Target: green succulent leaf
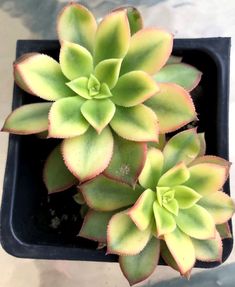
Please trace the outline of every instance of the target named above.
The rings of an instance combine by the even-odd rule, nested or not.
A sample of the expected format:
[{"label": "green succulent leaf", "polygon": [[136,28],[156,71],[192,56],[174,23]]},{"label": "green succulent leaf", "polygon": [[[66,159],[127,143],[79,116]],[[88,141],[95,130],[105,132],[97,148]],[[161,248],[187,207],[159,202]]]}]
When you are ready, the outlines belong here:
[{"label": "green succulent leaf", "polygon": [[146,189],[140,196],[134,205],[129,209],[128,214],[136,225],[140,230],[146,230],[149,226],[151,223],[153,216],[153,204],[156,199],[156,194],[150,189]]},{"label": "green succulent leaf", "polygon": [[76,203],[80,205],[84,205],[85,203],[84,197],[83,196],[81,192],[79,190],[73,197],[73,198]]},{"label": "green succulent leaf", "polygon": [[122,272],[129,282],[130,285],[133,285],[144,280],[150,276],[152,274],[156,267],[158,263],[160,252],[160,241],[157,239],[153,237],[148,243],[146,246],[139,254],[131,256],[120,256],[119,261]]},{"label": "green succulent leaf", "polygon": [[97,65],[95,69],[95,73],[94,73],[98,80],[102,83],[106,83],[109,87],[111,89],[115,86],[118,80],[120,70],[122,61],[122,59],[108,59],[104,60]]},{"label": "green succulent leaf", "polygon": [[151,237],[151,227],[150,227],[143,231],[139,230],[127,214],[126,211],[124,211],[114,215],[111,219],[108,226],[107,235],[107,252],[109,253],[121,255],[134,255],[138,254],[142,251],[149,241]]},{"label": "green succulent leaf", "polygon": [[166,203],[163,202],[163,207],[176,216],[178,215],[179,210],[179,206],[177,200],[173,198],[173,199]]},{"label": "green succulent leaf", "polygon": [[210,213],[213,218],[215,223],[217,224],[221,224],[226,222],[231,218],[235,211],[235,205],[232,199],[228,195],[221,191],[218,191],[211,194],[205,195],[207,196],[202,197],[198,203],[200,205],[204,208]]},{"label": "green succulent leaf", "polygon": [[109,177],[128,184],[132,186],[135,186],[138,177],[143,167],[146,157],[146,153],[147,147],[145,143],[140,143],[126,140],[116,135],[112,135],[114,136],[114,149],[112,158],[107,168],[104,172],[105,175]]},{"label": "green succulent leaf", "polygon": [[216,225],[216,228],[219,233],[221,238],[224,239],[228,238],[232,238],[232,234],[230,230],[230,226],[229,226],[228,222],[225,223]]},{"label": "green succulent leaf", "polygon": [[76,136],[81,135],[85,133],[89,127],[89,124],[83,116],[81,112],[81,108],[84,102],[82,98],[78,96],[74,96],[76,97],[71,97],[58,100],[52,106],[49,115],[49,137],[60,138],[67,138]]},{"label": "green succulent leaf", "polygon": [[188,130],[178,133],[169,140],[166,144],[163,150],[164,158],[165,159],[164,164],[164,171],[168,170],[177,164],[182,161],[187,165],[194,160],[197,156],[200,150],[200,142],[198,136],[195,129],[188,129]]},{"label": "green succulent leaf", "polygon": [[[50,101],[55,101],[61,98],[73,96],[75,95],[73,91],[66,86],[67,78],[63,74],[60,67],[59,63],[52,58],[46,55],[37,53],[30,54],[26,54],[17,60],[14,64],[14,73],[16,80],[18,84],[20,81],[20,87],[34,95],[41,97],[43,99]],[[21,81],[17,80],[20,77]]]},{"label": "green succulent leaf", "polygon": [[10,132],[10,133],[26,135],[29,134],[36,134],[40,132],[45,131],[48,129],[48,117],[49,111],[51,107],[51,103],[33,103],[35,104],[30,104],[24,105],[14,110],[7,118],[3,126],[2,131]]},{"label": "green succulent leaf", "polygon": [[146,72],[150,74],[154,74],[162,68],[165,64],[172,50],[173,43],[173,39],[172,35],[165,31],[158,29],[143,29],[138,32],[132,36],[129,49],[127,54],[124,59],[121,70],[121,75],[131,71],[136,70],[141,70]]},{"label": "green succulent leaf", "polygon": [[197,192],[203,196],[205,196],[217,191],[222,187],[227,177],[228,170],[227,166],[224,166],[212,163],[201,163],[194,165],[189,168],[190,176],[189,180],[185,183],[185,185],[193,189]]},{"label": "green succulent leaf", "polygon": [[199,201],[201,197],[201,195],[196,192],[192,189],[186,186],[180,185],[178,186],[174,186],[175,196],[174,196],[178,203],[180,209],[186,209],[191,207]]},{"label": "green succulent leaf", "polygon": [[95,47],[94,52],[94,58],[96,64],[106,59],[119,58],[123,58],[127,52],[129,46],[130,36],[130,30],[126,13],[125,11],[116,11],[107,15],[101,22],[98,27],[96,35]]},{"label": "green succulent leaf", "polygon": [[157,185],[157,184],[162,172],[162,170],[164,159],[162,152],[158,149],[154,148],[150,148],[147,153],[147,157],[143,168],[139,177],[139,183],[145,188],[150,188],[154,191]]},{"label": "green succulent leaf", "polygon": [[163,207],[160,206],[156,200],[153,205],[153,208],[156,225],[157,237],[159,237],[168,233],[171,233],[176,227],[176,223],[173,215]]},{"label": "green succulent leaf", "polygon": [[89,128],[85,134],[79,136],[64,140],[62,146],[62,152],[65,163],[70,171],[81,181],[85,181],[94,177],[101,173],[108,165],[112,156],[113,150],[113,138],[110,130],[107,126],[98,136],[97,132],[93,128]]},{"label": "green succulent leaf", "polygon": [[93,60],[92,56],[88,50],[81,46],[77,44],[68,42],[67,41],[62,44],[62,46],[60,52],[60,63],[61,69],[63,73],[68,79],[73,80],[77,78],[82,76],[87,77],[90,75],[93,69]]},{"label": "green succulent leaf", "polygon": [[128,206],[132,204],[137,200],[141,193],[138,189],[133,190],[131,187],[126,184],[108,178],[102,175],[100,175],[93,180],[87,182],[80,186],[81,191],[84,197],[86,202],[90,208],[100,211],[111,211],[119,209]]},{"label": "green succulent leaf", "polygon": [[182,63],[175,63],[177,64],[172,64],[164,66],[154,77],[154,78],[158,84],[158,82],[167,83],[174,83],[179,85],[188,91],[190,91],[194,89],[198,84],[201,78],[202,74],[201,72],[194,67],[190,65]]},{"label": "green succulent leaf", "polygon": [[57,24],[57,28],[58,36],[61,42],[66,41],[79,44],[79,45],[83,46],[87,49],[92,52],[93,48],[96,30],[97,26],[96,21],[92,13],[88,9],[81,5],[72,2],[63,9],[58,18]]},{"label": "green succulent leaf", "polygon": [[83,104],[81,108],[81,112],[84,117],[97,132],[99,133],[106,127],[113,117],[115,113],[115,106],[111,100],[107,99],[94,99],[92,100],[88,100],[84,103]]},{"label": "green succulent leaf", "polygon": [[141,14],[135,7],[129,6],[123,8],[127,10],[127,15],[129,23],[131,34],[132,35],[134,34],[143,28],[143,22]]},{"label": "green succulent leaf", "polygon": [[143,102],[152,96],[159,91],[159,88],[152,78],[146,73],[142,71],[132,71],[120,77],[116,85],[112,91],[113,96],[112,99],[115,104],[125,107],[131,107],[139,104]]},{"label": "green succulent leaf", "polygon": [[170,169],[160,177],[158,184],[158,186],[167,186],[167,187],[179,185],[183,183],[189,179],[190,175],[189,171],[184,162],[181,162]]},{"label": "green succulent leaf", "polygon": [[196,159],[189,164],[189,166],[192,166],[203,163],[210,163],[220,165],[225,167],[227,171],[227,173],[226,177],[228,177],[229,173],[229,171],[231,164],[230,162],[220,157],[216,156],[209,155],[205,155],[203,156],[197,157]]},{"label": "green succulent leaf", "polygon": [[93,210],[89,210],[86,215],[84,219],[83,224],[79,233],[79,236],[92,240],[104,243],[106,243],[107,231],[107,229],[108,223],[115,212],[111,211],[112,212],[102,212]]},{"label": "green succulent leaf", "polygon": [[201,157],[205,155],[206,151],[206,144],[205,137],[205,133],[198,133],[198,138],[200,142],[200,150],[198,156],[199,157]]},{"label": "green succulent leaf", "polygon": [[173,268],[174,270],[179,271],[179,268],[175,260],[169,250],[164,240],[161,240],[160,243],[161,256],[165,263],[169,266]]},{"label": "green succulent leaf", "polygon": [[166,64],[166,65],[175,64],[181,63],[183,58],[178,56],[171,55],[168,60]]},{"label": "green succulent leaf", "polygon": [[156,116],[153,111],[144,105],[141,104],[134,107],[127,108],[123,107],[116,107],[116,112],[110,124],[114,131],[120,136],[128,140],[135,141],[145,142],[150,141],[158,141],[158,121]]},{"label": "green succulent leaf", "polygon": [[67,86],[77,94],[86,99],[90,99],[92,98],[90,94],[89,95],[88,84],[88,78],[86,77],[80,77],[76,79],[66,83]]},{"label": "green succulent leaf", "polygon": [[185,125],[190,122],[196,119],[196,114],[194,105],[192,100],[189,94],[186,90],[179,86],[175,84],[165,83],[159,83],[160,91],[155,95],[146,101],[145,104],[151,108],[156,114],[158,116],[160,128],[160,133],[166,133],[174,131]]},{"label": "green succulent leaf", "polygon": [[212,217],[208,211],[202,207],[196,204],[192,207],[187,209],[180,209],[178,216],[175,219],[178,226],[183,232],[194,238],[203,240],[204,239],[209,239],[214,238],[215,234],[215,225],[214,221]]},{"label": "green succulent leaf", "polygon": [[173,232],[166,234],[164,237],[166,244],[178,267],[181,274],[183,275],[190,271],[193,267],[195,263],[196,258],[195,255],[195,250],[191,240],[190,237],[183,232],[178,228],[176,228]]},{"label": "green succulent leaf", "polygon": [[64,163],[61,152],[61,146],[59,145],[51,152],[46,161],[44,166],[43,173],[43,179],[46,186],[49,194],[61,191],[63,191],[79,182],[78,181],[69,171]]}]

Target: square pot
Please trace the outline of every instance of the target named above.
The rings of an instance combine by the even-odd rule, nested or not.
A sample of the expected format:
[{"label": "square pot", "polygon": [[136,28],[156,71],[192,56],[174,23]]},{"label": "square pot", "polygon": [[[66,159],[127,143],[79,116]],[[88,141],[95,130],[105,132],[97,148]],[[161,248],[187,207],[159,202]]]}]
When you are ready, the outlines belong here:
[{"label": "square pot", "polygon": [[[46,157],[58,141],[54,139],[46,140],[40,139],[35,136],[26,136],[10,135],[5,175],[4,188],[1,211],[1,244],[6,251],[14,256],[28,258],[103,261],[117,261],[117,256],[111,255],[105,256],[105,250],[96,250],[96,243],[77,236],[81,226],[80,207],[75,202],[71,196],[76,193],[75,188],[56,194],[48,196],[42,180],[42,170]],[[230,38],[208,38],[203,39],[175,39],[173,55],[183,56],[183,61],[193,65],[204,73],[200,84],[192,93],[200,121],[198,129],[200,132],[204,131],[207,143],[207,154],[218,155],[228,160],[228,107],[229,85],[229,70]],[[60,44],[55,40],[18,40],[17,45],[17,58],[27,52],[38,52],[47,54],[58,60]],[[15,85],[13,99],[13,109],[25,104],[40,101],[40,99],[27,94]],[[233,239],[226,239],[222,241],[224,246],[223,261],[225,261],[231,252],[233,244]],[[219,262],[209,263],[196,262],[196,267],[211,267],[219,265]],[[229,183],[227,181],[224,191],[230,195]]]}]

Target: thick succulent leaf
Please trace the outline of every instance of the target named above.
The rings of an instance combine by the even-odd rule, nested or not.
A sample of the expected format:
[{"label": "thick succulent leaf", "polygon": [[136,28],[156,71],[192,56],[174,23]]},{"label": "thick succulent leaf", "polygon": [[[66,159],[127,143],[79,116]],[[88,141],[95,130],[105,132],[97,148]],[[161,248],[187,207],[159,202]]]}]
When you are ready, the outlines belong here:
[{"label": "thick succulent leaf", "polygon": [[163,202],[163,207],[176,216],[178,215],[179,210],[179,206],[177,200],[173,198],[172,200],[166,203]]},{"label": "thick succulent leaf", "polygon": [[179,271],[179,268],[175,260],[169,250],[164,240],[161,240],[160,243],[161,256],[166,264],[170,266],[172,268],[177,271]]},{"label": "thick succulent leaf", "polygon": [[46,186],[49,194],[61,191],[63,191],[76,184],[78,181],[69,171],[64,163],[61,152],[61,146],[59,145],[51,152],[46,161],[44,166],[43,173],[43,179]]},{"label": "thick succulent leaf", "polygon": [[180,185],[178,186],[174,186],[175,195],[174,196],[178,203],[180,209],[186,209],[191,207],[198,202],[201,197],[201,195],[196,192],[192,189],[186,186]]},{"label": "thick succulent leaf", "polygon": [[83,224],[79,233],[79,236],[92,240],[104,243],[106,243],[107,231],[107,229],[108,223],[115,212],[111,211],[112,212],[102,212],[93,210],[89,210],[86,215],[84,219]]},{"label": "thick succulent leaf", "polygon": [[79,190],[73,197],[73,198],[76,203],[80,205],[84,205],[85,204],[85,200],[81,192]]},{"label": "thick succulent leaf", "polygon": [[77,94],[86,99],[90,99],[92,98],[89,93],[88,86],[88,78],[86,77],[80,77],[76,79],[66,83],[67,86]]},{"label": "thick succulent leaf", "polygon": [[125,107],[131,107],[139,104],[150,98],[152,96],[159,91],[159,88],[152,78],[146,73],[142,71],[132,71],[120,77],[116,85],[112,91],[113,96],[112,99],[115,104]]},{"label": "thick succulent leaf", "polygon": [[90,124],[98,133],[98,134],[106,127],[113,117],[115,112],[115,106],[111,100],[107,99],[96,99],[92,100],[88,100],[84,103],[83,104],[81,108],[81,112],[84,117]]},{"label": "thick succulent leaf", "polygon": [[135,187],[136,182],[145,162],[146,156],[147,147],[145,143],[140,143],[126,140],[116,135],[112,135],[114,136],[114,146],[113,155],[111,160],[107,168],[104,172],[105,175],[109,177],[128,184]]},{"label": "thick succulent leaf", "polygon": [[197,192],[203,196],[205,196],[217,191],[222,187],[227,177],[228,169],[228,167],[212,163],[199,163],[189,168],[190,176],[189,180],[183,184],[193,189]]},{"label": "thick succulent leaf", "polygon": [[122,271],[124,275],[127,279],[130,285],[133,285],[144,280],[150,276],[152,274],[156,267],[158,263],[160,252],[160,241],[157,239],[153,237],[148,243],[146,246],[139,254],[131,256],[120,256],[119,261],[120,266]]},{"label": "thick succulent leaf", "polygon": [[103,60],[107,59],[118,58],[123,58],[126,54],[129,46],[130,38],[130,30],[127,16],[125,11],[116,11],[109,14],[102,20],[97,29],[95,45],[94,56],[95,62],[96,64]]},{"label": "thick succulent leaf", "polygon": [[98,80],[102,83],[106,83],[109,87],[111,89],[115,86],[118,80],[120,70],[122,61],[122,59],[108,59],[101,62],[97,65],[95,69],[95,73],[94,73]]},{"label": "thick succulent leaf", "polygon": [[49,137],[60,138],[67,138],[77,136],[85,133],[89,127],[89,124],[83,116],[80,110],[84,101],[81,97],[77,96],[76,97],[72,97],[61,99],[55,102],[52,106],[49,115]]},{"label": "thick succulent leaf", "polygon": [[189,236],[188,236],[183,232],[180,229],[176,228],[173,232],[165,235],[164,238],[165,242],[177,265],[181,274],[183,275],[187,273],[187,272],[191,270],[195,263],[196,258],[195,257],[195,250],[191,240]]},{"label": "thick succulent leaf", "polygon": [[70,171],[81,181],[85,181],[94,177],[101,173],[108,165],[112,156],[113,150],[113,138],[110,130],[107,126],[99,136],[93,128],[89,128],[87,132],[83,135],[64,140],[62,146],[62,152],[65,163]]},{"label": "thick succulent leaf", "polygon": [[200,148],[200,143],[196,129],[190,129],[185,131],[178,133],[169,140],[166,144],[163,150],[164,158],[165,159],[164,164],[164,170],[166,171],[170,168],[171,168],[181,161],[182,161],[186,164],[188,164],[196,158],[199,152]]},{"label": "thick succulent leaf", "polygon": [[126,211],[115,214],[113,217],[112,217],[108,225],[107,236],[107,253],[122,255],[135,255],[140,253],[144,248],[147,244],[151,236],[151,226],[143,231],[139,230],[127,214]]},{"label": "thick succulent leaf", "polygon": [[158,143],[149,143],[149,146],[151,146],[151,145],[156,148],[162,151],[163,150],[166,143],[166,135],[164,134],[159,134],[159,139]]},{"label": "thick succulent leaf", "polygon": [[120,136],[128,140],[144,142],[151,141],[158,142],[158,121],[156,116],[153,111],[144,105],[141,104],[134,107],[127,108],[121,107],[116,107],[116,112],[110,124],[114,131]]},{"label": "thick succulent leaf", "polygon": [[158,84],[158,82],[169,83],[174,83],[179,85],[188,91],[190,91],[194,89],[198,84],[201,78],[202,74],[201,72],[194,67],[190,65],[182,63],[175,64],[172,64],[164,66],[154,77],[154,78]]},{"label": "thick succulent leaf", "polygon": [[155,190],[159,179],[161,175],[164,159],[162,152],[158,149],[154,148],[150,148],[147,153],[147,157],[143,168],[139,177],[139,183],[145,188],[150,188],[153,190]]},{"label": "thick succulent leaf", "polygon": [[51,105],[51,103],[34,103],[36,104],[32,104],[24,105],[14,110],[7,118],[3,126],[2,131],[4,131],[16,134],[23,134],[21,135],[28,134],[36,134],[40,132],[44,131],[48,129],[48,116]]},{"label": "thick succulent leaf", "polygon": [[66,41],[79,44],[91,51],[93,50],[93,47],[95,36],[97,26],[95,18],[89,10],[83,6],[72,2],[63,9],[58,18],[57,27],[58,36],[61,42]]},{"label": "thick succulent leaf", "polygon": [[[20,77],[21,81],[20,87],[34,95],[36,95],[46,100],[53,101],[60,99],[65,97],[74,96],[74,92],[66,86],[67,78],[63,74],[60,67],[59,63],[52,58],[46,55],[37,53],[27,54],[17,60],[14,64],[14,74],[16,78]],[[17,83],[20,82],[16,80]]]},{"label": "thick succulent leaf", "polygon": [[155,95],[146,101],[145,104],[151,108],[157,115],[159,120],[160,128],[160,133],[167,133],[176,130],[190,122],[196,119],[196,114],[194,105],[192,100],[189,94],[186,90],[179,86],[175,84],[165,83],[159,83],[160,91]]},{"label": "thick succulent leaf", "polygon": [[156,200],[153,205],[153,208],[156,226],[157,237],[159,237],[168,233],[169,233],[173,232],[176,227],[176,223],[173,215],[163,207],[160,206]]},{"label": "thick succulent leaf", "polygon": [[156,199],[156,194],[150,189],[146,189],[141,195],[133,206],[129,209],[128,214],[136,225],[140,230],[145,230],[150,224],[152,220],[153,216],[153,204]]},{"label": "thick succulent leaf", "polygon": [[167,186],[167,187],[179,185],[183,183],[189,179],[190,175],[189,171],[184,162],[181,162],[170,169],[160,177],[158,184],[158,186]]},{"label": "thick succulent leaf", "polygon": [[77,44],[68,42],[67,41],[63,43],[63,44],[60,51],[60,63],[61,69],[63,73],[68,79],[73,80],[79,77],[88,77],[91,73],[93,69],[93,61],[92,56],[88,50],[81,46]]},{"label": "thick succulent leaf", "polygon": [[228,222],[222,224],[216,225],[216,228],[219,233],[221,238],[224,239],[228,238],[232,238],[232,234],[230,230],[230,226],[229,226]]},{"label": "thick succulent leaf", "polygon": [[222,258],[222,241],[218,232],[216,232],[216,237],[213,239],[203,240],[193,239],[192,237],[192,242],[194,246],[195,250],[196,259],[201,261],[208,262],[218,261],[221,262]]},{"label": "thick succulent leaf", "polygon": [[178,56],[171,55],[168,60],[166,64],[167,65],[181,63],[183,58]]},{"label": "thick succulent leaf", "polygon": [[198,137],[200,142],[200,150],[198,154],[198,157],[204,156],[206,152],[206,144],[205,137],[205,133],[198,133]]},{"label": "thick succulent leaf", "polygon": [[121,71],[121,75],[131,71],[136,70],[141,70],[146,72],[150,74],[154,74],[162,68],[165,64],[169,57],[172,50],[173,42],[173,38],[171,34],[163,30],[157,29],[147,29],[143,29],[138,32],[132,36],[129,47],[128,52],[123,61]]},{"label": "thick succulent leaf", "polygon": [[231,218],[235,211],[235,205],[232,199],[228,195],[221,191],[218,191],[211,194],[205,196],[201,198],[198,204],[205,208],[211,215],[213,218],[215,223],[217,224],[221,224],[226,222]]},{"label": "thick succulent leaf", "polygon": [[102,175],[101,175],[92,180],[85,183],[79,187],[84,197],[86,202],[90,208],[100,211],[111,211],[119,209],[130,205],[136,202],[141,193],[138,189],[133,190],[131,187],[126,184],[108,178]]},{"label": "thick succulent leaf", "polygon": [[215,228],[215,224],[213,219],[209,212],[207,210],[196,204],[192,207],[187,209],[182,209],[180,210],[178,215],[175,219],[178,226],[183,232],[187,234],[191,237],[198,239],[209,239],[214,238],[216,229]]}]

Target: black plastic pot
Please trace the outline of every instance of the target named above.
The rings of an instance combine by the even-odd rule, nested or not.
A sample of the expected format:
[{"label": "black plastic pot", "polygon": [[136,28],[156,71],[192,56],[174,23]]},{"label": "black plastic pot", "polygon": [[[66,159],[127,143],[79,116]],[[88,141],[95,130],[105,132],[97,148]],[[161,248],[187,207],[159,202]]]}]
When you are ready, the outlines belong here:
[{"label": "black plastic pot", "polygon": [[[52,139],[48,140],[43,140],[33,136],[22,136],[10,135],[1,212],[1,244],[8,253],[18,257],[49,259],[83,260],[102,261],[116,261],[118,257],[110,255],[106,256],[104,250],[96,250],[96,243],[77,236],[82,222],[78,206],[71,196],[76,192],[73,188],[68,191],[52,195],[48,197],[46,189],[42,181],[42,169],[45,159],[52,148],[58,141]],[[192,94],[199,117],[199,131],[205,131],[207,146],[207,154],[213,154],[228,159],[228,107],[229,85],[229,66],[230,38],[210,38],[208,39],[176,39],[174,45],[174,54],[183,56],[183,61],[193,65],[203,72],[202,81]],[[57,59],[59,54],[59,42],[55,41],[20,40],[17,44],[17,57],[28,52],[39,52],[47,54]],[[29,95],[14,85],[13,109],[27,103],[38,101],[38,98]],[[224,244],[223,261],[228,257],[232,249],[233,239],[225,239]],[[207,263],[197,262],[196,267],[213,267],[220,263]],[[230,194],[228,181],[224,192]]]}]

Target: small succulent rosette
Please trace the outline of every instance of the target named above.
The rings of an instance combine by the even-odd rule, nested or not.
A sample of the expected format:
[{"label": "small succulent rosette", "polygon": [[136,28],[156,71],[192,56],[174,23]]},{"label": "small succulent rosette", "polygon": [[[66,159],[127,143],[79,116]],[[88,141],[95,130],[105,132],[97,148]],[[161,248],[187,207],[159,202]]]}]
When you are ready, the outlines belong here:
[{"label": "small succulent rosette", "polygon": [[[56,138],[63,139],[62,144],[54,150],[50,156],[45,168],[44,177],[49,193],[61,190],[72,185],[76,180],[85,181],[94,177],[107,168],[113,153],[114,141],[114,134],[128,140],[138,142],[158,142],[159,134],[174,131],[197,118],[195,109],[189,93],[199,82],[201,75],[200,71],[188,65],[181,63],[181,57],[169,57],[172,51],[173,39],[172,35],[164,30],[153,28],[143,28],[142,18],[138,10],[131,7],[117,9],[109,14],[98,24],[90,11],[81,5],[72,2],[62,10],[58,18],[57,27],[58,35],[61,45],[59,56],[59,62],[48,55],[37,53],[31,53],[21,56],[14,64],[14,75],[17,85],[28,93],[41,98],[43,102],[35,103],[22,106],[11,113],[4,124],[3,131],[24,135],[35,134],[48,131],[48,138]],[[55,173],[47,168],[52,164],[58,167]],[[57,173],[61,174],[59,179]]]},{"label": "small succulent rosette", "polygon": [[188,277],[197,259],[203,261],[221,261],[222,255],[222,238],[231,236],[229,230],[228,221],[233,215],[235,208],[233,201],[222,189],[229,173],[230,163],[219,157],[205,155],[205,142],[202,134],[198,134],[194,128],[180,132],[162,144],[162,148],[150,147],[145,158],[143,150],[135,150],[136,158],[126,156],[134,147],[126,147],[122,149],[122,143],[119,143],[119,152],[115,153],[108,168],[103,174],[79,186],[79,190],[90,209],[85,217],[80,236],[98,241],[107,244],[107,253],[120,255],[119,261],[123,273],[132,285],[148,277],[154,270],[158,262],[160,254],[167,264],[177,270],[183,275]]}]

